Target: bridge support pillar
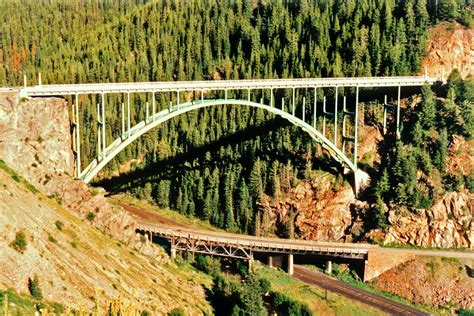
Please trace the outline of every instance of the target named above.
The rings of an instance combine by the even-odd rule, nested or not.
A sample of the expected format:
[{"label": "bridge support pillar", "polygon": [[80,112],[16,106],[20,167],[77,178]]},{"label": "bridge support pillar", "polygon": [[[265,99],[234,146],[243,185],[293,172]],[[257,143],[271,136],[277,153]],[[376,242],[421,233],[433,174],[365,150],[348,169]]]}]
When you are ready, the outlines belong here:
[{"label": "bridge support pillar", "polygon": [[176,248],[175,246],[171,246],[170,253],[170,257],[173,259],[177,258],[176,257]]},{"label": "bridge support pillar", "polygon": [[267,264],[269,267],[273,267],[273,256],[269,255],[267,260]]},{"label": "bridge support pillar", "polygon": [[288,254],[287,267],[287,272],[289,275],[293,275],[294,271],[293,256],[293,254]]},{"label": "bridge support pillar", "polygon": [[327,274],[331,274],[332,272],[332,261],[330,260],[328,260],[326,264],[326,266],[325,273]]}]

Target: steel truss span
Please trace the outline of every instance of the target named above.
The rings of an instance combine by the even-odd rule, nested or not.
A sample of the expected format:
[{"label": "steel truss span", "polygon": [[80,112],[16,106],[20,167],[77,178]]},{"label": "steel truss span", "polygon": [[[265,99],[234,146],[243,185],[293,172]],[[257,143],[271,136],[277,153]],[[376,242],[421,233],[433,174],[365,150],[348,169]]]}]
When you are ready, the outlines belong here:
[{"label": "steel truss span", "polygon": [[[400,103],[401,87],[416,86],[436,83],[438,79],[425,76],[410,76],[412,77],[328,78],[289,79],[238,80],[158,82],[114,83],[48,85],[26,86],[20,89],[20,97],[73,96],[72,112],[73,116],[73,143],[76,156],[76,176],[89,183],[107,163],[134,140],[167,120],[190,111],[210,106],[249,106],[263,109],[285,119],[306,132],[330,154],[339,163],[353,172],[355,176],[355,192],[358,188],[357,163],[358,131],[358,114],[359,92],[361,88],[398,87],[398,97],[397,104],[392,106],[395,110],[397,136],[400,131]],[[81,164],[81,148],[79,106],[79,95],[90,95],[92,94],[101,95],[101,102],[97,104],[97,117],[98,131],[97,140],[98,156],[83,170]],[[122,130],[119,137],[110,144],[106,144],[106,130],[110,127],[105,120],[106,103],[105,95],[117,93],[127,95],[127,105],[122,104]],[[153,94],[151,115],[147,103],[146,118],[134,126],[130,125],[130,96],[134,93],[149,93]],[[326,96],[322,102],[322,111],[318,113],[317,89],[334,88],[336,97],[331,105],[335,111],[329,112],[326,108]],[[296,106],[295,91],[299,89],[310,89],[314,93],[313,104],[306,105],[303,97],[301,118],[295,112]],[[176,94],[176,103],[163,111],[155,112],[156,94],[171,92]],[[338,89],[347,87],[356,88],[354,111],[348,111],[346,107],[346,97],[344,96],[343,105],[338,105],[339,96]],[[281,100],[280,108],[276,108],[273,92],[277,89],[288,89],[293,91],[285,111],[285,99]],[[263,99],[255,101],[251,99],[251,91],[270,92],[270,101],[264,104]],[[247,91],[247,98],[239,99],[227,99],[228,91]],[[194,100],[180,104],[180,93],[197,92]],[[209,91],[223,91],[226,96],[222,99],[204,99]],[[330,140],[326,125],[329,121],[333,122],[331,131],[332,135]],[[348,134],[347,121],[353,122],[353,133]],[[349,142],[353,144],[351,152],[347,153],[346,146]],[[317,126],[317,119],[322,119],[322,126]],[[304,116],[309,108],[309,119]],[[386,128],[384,115],[384,133]],[[337,129],[342,124],[342,131]],[[387,103],[384,108],[390,107]],[[342,115],[342,121],[338,115]]]}]

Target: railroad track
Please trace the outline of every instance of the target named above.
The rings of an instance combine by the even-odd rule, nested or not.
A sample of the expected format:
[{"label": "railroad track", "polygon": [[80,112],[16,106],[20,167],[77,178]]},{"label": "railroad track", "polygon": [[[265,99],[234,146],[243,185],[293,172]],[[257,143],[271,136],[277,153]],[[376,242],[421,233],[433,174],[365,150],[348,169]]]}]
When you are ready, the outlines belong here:
[{"label": "railroad track", "polygon": [[329,291],[333,292],[374,307],[383,311],[391,315],[431,315],[428,313],[423,311],[396,301],[389,299],[366,290],[360,289],[325,275],[298,265],[294,265],[294,272],[293,276],[306,283],[318,286]]}]

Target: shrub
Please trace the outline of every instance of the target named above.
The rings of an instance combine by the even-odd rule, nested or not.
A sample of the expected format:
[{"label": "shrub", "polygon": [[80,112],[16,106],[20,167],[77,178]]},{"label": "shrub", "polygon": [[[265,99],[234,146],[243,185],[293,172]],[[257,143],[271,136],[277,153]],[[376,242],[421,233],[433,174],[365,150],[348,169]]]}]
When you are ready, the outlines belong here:
[{"label": "shrub", "polygon": [[87,214],[87,220],[92,221],[95,219],[96,215],[94,213],[90,212]]},{"label": "shrub", "polygon": [[39,284],[39,280],[37,275],[35,274],[33,279],[29,278],[28,288],[30,293],[32,297],[38,300],[42,300],[43,298],[43,294]]},{"label": "shrub", "polygon": [[57,243],[57,241],[52,235],[48,233],[48,240],[53,243]]},{"label": "shrub", "polygon": [[186,315],[182,308],[177,308],[173,309],[170,313],[167,314],[170,316],[184,316]]},{"label": "shrub", "polygon": [[56,228],[60,231],[62,231],[62,229],[64,225],[61,221],[57,220],[55,223]]},{"label": "shrub", "polygon": [[22,253],[26,250],[27,246],[26,234],[25,233],[23,230],[20,230],[20,231],[16,233],[15,239],[10,245],[12,248],[21,253]]}]

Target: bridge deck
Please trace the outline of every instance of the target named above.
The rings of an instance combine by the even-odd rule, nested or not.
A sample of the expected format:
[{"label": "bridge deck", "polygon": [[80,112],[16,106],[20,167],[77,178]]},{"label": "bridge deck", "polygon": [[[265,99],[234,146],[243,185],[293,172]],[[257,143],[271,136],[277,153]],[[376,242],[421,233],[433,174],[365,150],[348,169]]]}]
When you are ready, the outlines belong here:
[{"label": "bridge deck", "polygon": [[180,91],[234,90],[263,89],[313,88],[316,87],[384,87],[407,86],[420,86],[426,83],[434,83],[439,80],[435,78],[422,76],[407,76],[403,77],[367,77],[333,78],[271,79],[245,80],[221,80],[199,81],[140,82],[132,83],[101,83],[79,84],[47,85],[42,85],[20,88],[20,94],[25,97],[38,96],[73,95],[77,94],[118,93],[155,92]]},{"label": "bridge deck", "polygon": [[388,255],[400,253],[427,256],[435,256],[455,258],[474,259],[474,251],[467,251],[418,249],[386,248],[375,245],[356,243],[318,242],[312,241],[296,240],[251,236],[227,233],[218,233],[187,228],[143,222],[138,222],[137,226],[137,230],[150,233],[171,240],[182,240],[187,243],[192,243],[201,242],[216,245],[238,247],[257,252],[278,253],[309,254],[321,254],[359,259],[366,259],[371,251],[384,252]]}]

